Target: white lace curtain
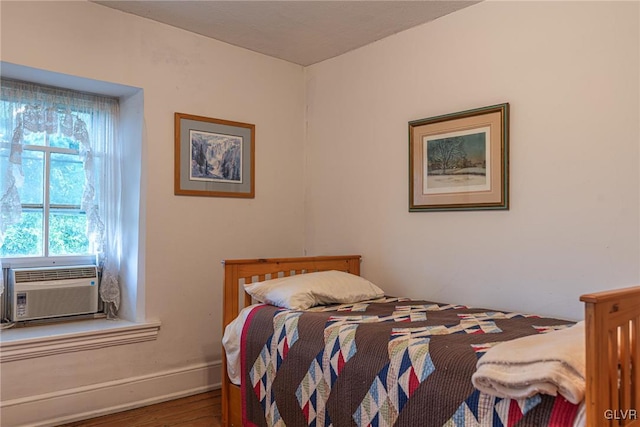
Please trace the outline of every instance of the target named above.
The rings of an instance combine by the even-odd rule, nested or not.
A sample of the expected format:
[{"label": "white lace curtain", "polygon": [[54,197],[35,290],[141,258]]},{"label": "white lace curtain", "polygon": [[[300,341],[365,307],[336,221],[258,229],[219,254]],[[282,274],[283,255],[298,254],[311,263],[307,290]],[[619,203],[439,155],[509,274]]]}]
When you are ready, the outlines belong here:
[{"label": "white lace curtain", "polygon": [[[106,305],[108,317],[115,318],[120,304],[119,272],[120,264],[120,229],[119,225],[121,184],[120,153],[116,130],[119,107],[116,99],[13,80],[0,79],[2,106],[0,113],[0,148],[9,150],[9,157],[2,157],[3,186],[0,190],[0,248],[4,242],[6,231],[9,226],[20,221],[22,209],[19,190],[23,184],[22,157],[24,131],[45,132],[50,135],[60,134],[78,141],[85,174],[84,188],[81,209],[87,213],[87,234],[91,253],[97,254],[102,270],[102,279],[100,287],[101,298]],[[3,278],[0,274],[0,295],[4,288]]]}]

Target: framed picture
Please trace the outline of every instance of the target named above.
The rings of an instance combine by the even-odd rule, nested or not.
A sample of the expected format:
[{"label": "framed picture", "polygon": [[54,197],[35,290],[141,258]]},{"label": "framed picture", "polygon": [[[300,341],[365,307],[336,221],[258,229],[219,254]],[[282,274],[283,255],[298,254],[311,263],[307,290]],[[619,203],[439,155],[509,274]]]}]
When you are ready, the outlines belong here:
[{"label": "framed picture", "polygon": [[509,134],[509,103],[496,105],[409,122],[409,211],[493,210],[498,209],[505,210],[509,208],[508,188],[509,166],[508,150]]},{"label": "framed picture", "polygon": [[255,198],[255,125],[180,113],[175,113],[175,164],[174,191],[176,195],[246,198]]}]

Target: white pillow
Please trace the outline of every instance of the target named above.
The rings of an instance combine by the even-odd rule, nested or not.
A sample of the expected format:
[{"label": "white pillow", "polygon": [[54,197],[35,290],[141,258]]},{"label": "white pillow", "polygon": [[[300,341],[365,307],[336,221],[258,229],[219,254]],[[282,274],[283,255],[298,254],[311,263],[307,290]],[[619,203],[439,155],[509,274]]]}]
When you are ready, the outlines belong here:
[{"label": "white pillow", "polygon": [[246,292],[260,302],[295,310],[304,310],[314,306],[337,303],[353,303],[383,297],[384,293],[381,289],[369,281],[359,276],[341,271],[330,270],[296,275],[252,283],[245,286]]}]

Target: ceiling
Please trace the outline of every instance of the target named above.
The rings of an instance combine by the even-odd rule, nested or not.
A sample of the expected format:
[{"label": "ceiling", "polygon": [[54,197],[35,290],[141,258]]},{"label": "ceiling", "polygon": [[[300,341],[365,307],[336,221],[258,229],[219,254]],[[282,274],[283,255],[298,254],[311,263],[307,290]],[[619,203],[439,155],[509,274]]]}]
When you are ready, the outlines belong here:
[{"label": "ceiling", "polygon": [[305,66],[331,58],[399,32],[435,19],[479,2],[475,1],[440,0],[386,1],[294,1],[241,1],[193,0],[174,1],[160,0],[93,1],[92,2],[160,22],[267,55]]}]

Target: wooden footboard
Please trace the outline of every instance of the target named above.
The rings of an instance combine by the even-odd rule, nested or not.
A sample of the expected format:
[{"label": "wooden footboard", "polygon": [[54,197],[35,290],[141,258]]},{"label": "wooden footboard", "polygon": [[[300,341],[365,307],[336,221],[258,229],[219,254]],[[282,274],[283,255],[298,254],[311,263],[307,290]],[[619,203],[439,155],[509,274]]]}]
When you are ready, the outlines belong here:
[{"label": "wooden footboard", "polygon": [[585,304],[587,389],[586,393],[587,415],[587,427],[640,426],[640,287],[633,287],[584,295],[580,298]]},{"label": "wooden footboard", "polygon": [[[238,315],[241,308],[251,304],[251,297],[243,291],[243,284],[275,278],[319,271],[334,270],[343,271],[358,275],[360,274],[360,255],[350,255],[348,256],[333,256],[261,259],[229,260],[223,261],[225,278],[224,283],[223,318],[223,330]],[[223,350],[222,395],[222,422],[225,427],[233,426],[238,427],[242,426],[241,399],[240,388],[230,382],[227,374],[226,363],[226,357]],[[239,304],[242,299],[243,305]]]}]

